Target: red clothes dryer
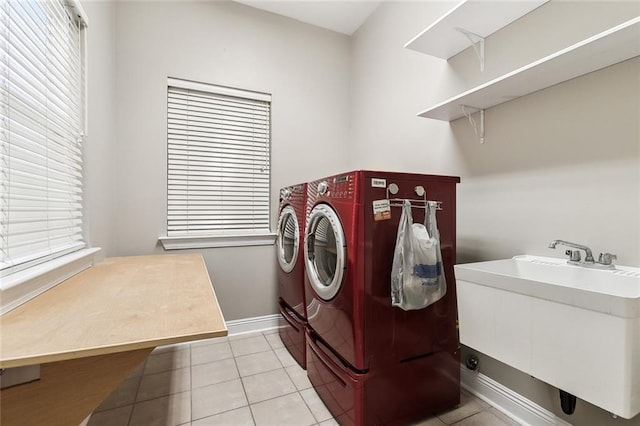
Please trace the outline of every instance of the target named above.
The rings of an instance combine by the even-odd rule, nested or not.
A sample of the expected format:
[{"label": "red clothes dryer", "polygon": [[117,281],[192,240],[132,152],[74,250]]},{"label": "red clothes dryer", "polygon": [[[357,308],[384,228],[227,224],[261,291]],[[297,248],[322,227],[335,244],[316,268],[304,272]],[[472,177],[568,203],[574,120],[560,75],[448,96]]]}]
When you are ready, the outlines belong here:
[{"label": "red clothes dryer", "polygon": [[[330,411],[343,424],[369,425],[404,423],[459,405],[459,362],[455,284],[453,270],[455,259],[455,214],[457,177],[366,171],[354,171],[308,183],[307,212],[304,252],[306,270],[305,281],[308,321],[307,349],[309,378]],[[412,199],[414,221],[424,221],[426,200],[439,201],[442,209],[437,214],[445,274],[447,282],[447,293],[441,300],[421,310],[404,311],[391,305],[391,272],[402,199]],[[415,192],[419,186],[427,193]]]},{"label": "red clothes dryer", "polygon": [[304,291],[304,277],[303,236],[305,223],[307,186],[306,183],[280,189],[279,217],[278,221],[276,246],[278,266],[279,300],[279,308],[281,316],[279,334],[286,348],[302,367],[306,369],[306,350],[305,339],[306,309]]}]

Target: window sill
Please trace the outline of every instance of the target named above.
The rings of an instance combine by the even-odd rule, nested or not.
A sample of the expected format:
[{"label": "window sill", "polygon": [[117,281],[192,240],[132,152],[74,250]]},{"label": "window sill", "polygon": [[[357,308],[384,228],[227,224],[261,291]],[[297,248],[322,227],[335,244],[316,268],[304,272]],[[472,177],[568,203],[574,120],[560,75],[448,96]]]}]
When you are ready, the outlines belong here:
[{"label": "window sill", "polygon": [[164,250],[194,249],[251,246],[273,245],[275,243],[276,233],[268,233],[266,234],[244,235],[210,236],[167,236],[159,237],[159,241],[162,243]]},{"label": "window sill", "polygon": [[98,248],[90,248],[77,251],[44,263],[12,274],[2,278],[0,286],[0,316],[16,308],[55,286],[99,261],[102,250]]}]

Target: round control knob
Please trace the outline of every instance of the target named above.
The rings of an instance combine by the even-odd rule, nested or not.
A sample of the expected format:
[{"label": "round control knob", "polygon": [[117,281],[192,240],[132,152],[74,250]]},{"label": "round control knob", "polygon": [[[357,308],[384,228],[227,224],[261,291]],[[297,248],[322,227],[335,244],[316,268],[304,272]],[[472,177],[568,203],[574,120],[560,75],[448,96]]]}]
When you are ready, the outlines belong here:
[{"label": "round control knob", "polygon": [[325,195],[328,189],[328,185],[326,181],[323,181],[318,184],[317,190],[320,195]]},{"label": "round control knob", "polygon": [[283,189],[281,194],[281,198],[284,200],[289,200],[291,196],[291,190],[287,189]]}]

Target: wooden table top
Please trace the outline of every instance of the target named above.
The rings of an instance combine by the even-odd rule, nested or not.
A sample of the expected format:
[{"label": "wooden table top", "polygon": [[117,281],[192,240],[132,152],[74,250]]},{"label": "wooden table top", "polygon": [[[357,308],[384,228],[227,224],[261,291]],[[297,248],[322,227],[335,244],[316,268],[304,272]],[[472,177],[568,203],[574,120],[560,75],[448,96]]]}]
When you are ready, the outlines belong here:
[{"label": "wooden table top", "polygon": [[0,317],[0,369],[108,354],[227,335],[227,328],[201,254],[182,255],[156,255],[109,258],[70,278],[39,296]]}]

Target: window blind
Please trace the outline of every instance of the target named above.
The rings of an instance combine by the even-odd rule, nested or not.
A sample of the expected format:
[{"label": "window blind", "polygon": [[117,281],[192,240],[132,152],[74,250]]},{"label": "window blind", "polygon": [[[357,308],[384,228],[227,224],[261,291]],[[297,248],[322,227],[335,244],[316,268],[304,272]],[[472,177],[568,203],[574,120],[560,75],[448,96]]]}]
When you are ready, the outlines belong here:
[{"label": "window blind", "polygon": [[0,6],[0,171],[0,273],[4,275],[85,247],[82,235],[82,162],[81,141],[83,132],[84,102],[84,73],[82,23],[62,0],[3,0]]},{"label": "window blind", "polygon": [[168,236],[220,236],[264,233],[269,232],[270,155],[270,96],[264,94],[174,79],[170,79],[168,87]]}]

